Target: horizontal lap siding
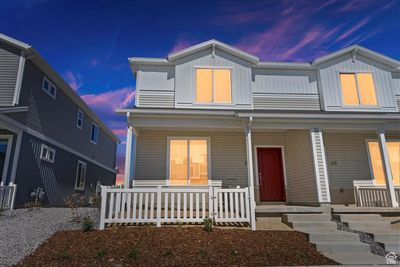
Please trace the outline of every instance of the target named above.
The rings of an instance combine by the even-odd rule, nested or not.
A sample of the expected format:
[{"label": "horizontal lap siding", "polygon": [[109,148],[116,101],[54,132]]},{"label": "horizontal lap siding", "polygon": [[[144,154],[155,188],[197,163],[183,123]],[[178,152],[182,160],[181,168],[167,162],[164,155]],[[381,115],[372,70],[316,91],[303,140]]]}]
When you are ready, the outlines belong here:
[{"label": "horizontal lap siding", "polygon": [[174,92],[166,91],[145,90],[141,90],[139,95],[139,99],[140,107],[154,107],[173,108],[174,106]]},{"label": "horizontal lap siding", "polygon": [[209,137],[211,144],[211,179],[216,180],[222,180],[224,187],[235,186],[247,186],[246,148],[245,145],[244,134],[240,132],[199,132],[175,131],[171,132],[163,131],[153,131],[143,130],[138,137],[136,155],[136,164],[135,179],[140,180],[165,180],[167,176],[167,136],[174,137],[178,136],[189,137]]},{"label": "horizontal lap siding", "polygon": [[320,104],[318,95],[310,95],[280,94],[273,94],[257,93],[253,93],[254,101],[254,109],[267,109],[284,110],[282,109],[289,110],[320,110]]},{"label": "horizontal lap siding", "polygon": [[21,51],[20,50],[9,45],[4,43],[0,43],[0,106],[5,106],[12,105],[13,101],[19,65],[20,55]]},{"label": "horizontal lap siding", "polygon": [[287,173],[288,189],[291,203],[305,203],[314,204],[318,202],[317,190],[313,160],[311,143],[311,139],[309,131],[303,130],[289,130],[287,133],[287,147],[286,151],[287,155]]}]

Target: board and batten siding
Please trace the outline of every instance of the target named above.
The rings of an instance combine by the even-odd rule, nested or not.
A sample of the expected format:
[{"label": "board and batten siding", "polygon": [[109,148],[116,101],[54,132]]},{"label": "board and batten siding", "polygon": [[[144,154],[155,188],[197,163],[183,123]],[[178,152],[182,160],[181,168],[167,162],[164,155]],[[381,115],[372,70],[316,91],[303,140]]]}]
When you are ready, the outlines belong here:
[{"label": "board and batten siding", "polygon": [[308,130],[288,130],[286,135],[287,139],[286,151],[287,155],[287,173],[288,191],[291,203],[295,203],[311,205],[316,205],[318,202],[318,197],[313,158],[310,134]]},{"label": "board and batten siding", "polygon": [[138,107],[154,107],[173,108],[175,104],[175,70],[174,66],[140,66],[140,68],[137,72],[137,83],[136,88],[138,97],[136,103]]},{"label": "board and batten siding", "polygon": [[158,131],[142,130],[138,136],[136,150],[136,161],[135,180],[167,180],[167,137],[201,137],[210,138],[211,164],[211,174],[210,178],[213,180],[221,180],[223,187],[236,186],[247,186],[246,148],[245,144],[244,133],[240,132],[219,132],[189,131]]},{"label": "board and batten siding", "polygon": [[[175,68],[176,75],[175,82],[175,97],[176,107],[204,107],[224,109],[248,109],[252,107],[251,84],[251,70],[250,63],[247,62],[218,49],[215,49],[215,56],[212,57],[211,49],[207,49],[177,60]],[[232,104],[200,104],[194,103],[195,99],[195,67],[220,67],[231,68],[232,100]]]},{"label": "board and batten siding", "polygon": [[21,50],[0,41],[0,106],[9,106],[13,105],[15,90],[18,74],[20,60],[21,54]]},{"label": "board and batten siding", "polygon": [[253,95],[254,109],[297,110],[320,110],[320,104],[317,86],[316,71],[291,70],[253,69],[252,89]]},{"label": "board and batten siding", "polygon": [[[395,93],[391,70],[389,67],[361,55],[357,55],[356,59],[353,63],[351,56],[351,52],[347,54],[334,59],[319,66],[319,72],[322,96],[323,97],[324,109],[328,111],[356,111],[391,112],[397,112],[397,104],[395,100]],[[377,107],[368,108],[358,107],[343,107],[342,103],[342,99],[340,79],[339,74],[342,72],[372,72],[375,86],[378,105]]]}]

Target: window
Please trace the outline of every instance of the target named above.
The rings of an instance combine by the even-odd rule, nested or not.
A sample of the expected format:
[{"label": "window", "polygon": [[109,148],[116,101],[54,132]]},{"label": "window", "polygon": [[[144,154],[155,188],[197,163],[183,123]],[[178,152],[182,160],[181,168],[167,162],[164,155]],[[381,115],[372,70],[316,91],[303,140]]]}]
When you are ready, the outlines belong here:
[{"label": "window", "polygon": [[92,143],[97,144],[98,140],[98,126],[96,124],[92,123],[91,130],[91,135],[90,139]]},{"label": "window", "polygon": [[76,178],[75,189],[78,190],[84,190],[86,175],[86,163],[82,161],[78,160],[77,167]]},{"label": "window", "polygon": [[55,159],[55,149],[53,149],[49,147],[46,145],[42,144],[41,149],[40,155],[40,159],[43,160],[53,163],[54,163]]},{"label": "window", "polygon": [[232,103],[231,82],[231,69],[219,69],[197,68],[196,71],[196,102],[201,103]]},{"label": "window", "polygon": [[79,129],[82,129],[83,123],[83,113],[80,109],[79,111],[78,109],[77,118],[76,124]]},{"label": "window", "polygon": [[171,185],[208,185],[208,139],[171,139],[169,142],[169,177]]},{"label": "window", "polygon": [[[375,181],[376,185],[384,185],[386,184],[384,176],[383,165],[381,158],[381,155],[379,145],[377,141],[368,141],[368,147],[370,160],[373,174]],[[386,144],[389,155],[389,159],[393,180],[394,185],[400,185],[400,142],[395,142],[388,141]]]},{"label": "window", "polygon": [[42,89],[49,95],[53,98],[55,99],[56,97],[56,87],[53,83],[49,81],[47,77],[44,76],[43,78]]},{"label": "window", "polygon": [[358,105],[367,106],[376,106],[377,104],[376,94],[374,84],[372,73],[341,73],[340,77],[343,99],[343,103],[346,105],[360,106]]}]

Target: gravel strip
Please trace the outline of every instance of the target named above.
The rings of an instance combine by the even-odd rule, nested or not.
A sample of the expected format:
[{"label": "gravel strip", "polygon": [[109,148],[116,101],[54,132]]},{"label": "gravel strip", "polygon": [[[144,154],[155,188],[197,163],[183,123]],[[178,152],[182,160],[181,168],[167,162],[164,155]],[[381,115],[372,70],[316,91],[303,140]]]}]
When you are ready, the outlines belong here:
[{"label": "gravel strip", "polygon": [[[67,208],[39,208],[35,209],[19,209],[11,211],[5,211],[0,218],[0,266],[10,266],[15,264],[31,253],[48,238],[57,231],[66,230],[73,230],[81,228],[81,224],[71,221],[71,210]],[[97,228],[99,223],[99,210],[95,208],[82,208],[79,213],[83,216],[90,216],[95,223]]]}]

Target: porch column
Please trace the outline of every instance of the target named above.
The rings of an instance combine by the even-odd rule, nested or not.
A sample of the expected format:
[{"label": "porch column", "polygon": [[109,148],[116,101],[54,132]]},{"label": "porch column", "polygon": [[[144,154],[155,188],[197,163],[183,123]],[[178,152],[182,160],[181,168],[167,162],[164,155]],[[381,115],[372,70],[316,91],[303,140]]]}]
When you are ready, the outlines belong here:
[{"label": "porch column", "polygon": [[318,202],[321,204],[329,204],[331,201],[329,184],[327,167],[326,160],[325,150],[324,146],[322,130],[318,128],[310,129],[311,141],[313,157],[315,174],[317,188],[318,198]]},{"label": "porch column", "polygon": [[254,184],[253,163],[253,159],[252,154],[253,156],[252,147],[252,142],[251,125],[252,119],[250,116],[248,124],[244,127],[246,138],[247,157],[248,179],[249,194],[250,200],[249,198],[250,204],[250,214],[251,226],[252,230],[256,230],[255,212],[255,208],[254,189]]},{"label": "porch column", "polygon": [[381,129],[377,131],[378,141],[380,150],[384,176],[385,177],[388,199],[389,203],[388,204],[392,207],[399,207],[399,204],[396,199],[394,187],[392,174],[390,165],[389,154],[387,149],[386,142],[385,131]]},{"label": "porch column", "polygon": [[125,171],[124,184],[124,188],[129,188],[131,187],[131,183],[134,177],[134,174],[135,170],[134,170],[136,159],[136,141],[138,134],[138,133],[133,127],[129,126],[127,132],[126,148],[125,163]]}]

